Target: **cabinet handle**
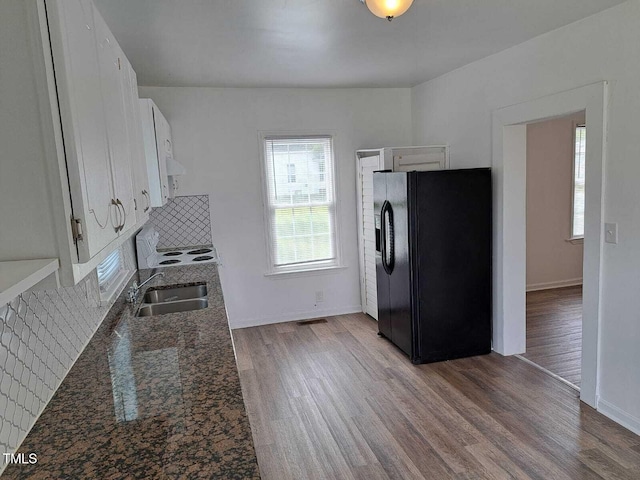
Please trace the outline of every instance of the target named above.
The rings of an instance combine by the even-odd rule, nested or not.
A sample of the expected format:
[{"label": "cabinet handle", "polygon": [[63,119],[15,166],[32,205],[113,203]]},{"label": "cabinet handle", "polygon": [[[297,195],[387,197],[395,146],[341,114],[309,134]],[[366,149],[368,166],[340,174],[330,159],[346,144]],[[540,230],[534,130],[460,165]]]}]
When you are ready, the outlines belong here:
[{"label": "cabinet handle", "polygon": [[119,231],[122,231],[126,223],[126,211],[124,206],[120,200],[118,199],[116,199],[117,205],[122,208],[123,216],[123,220],[119,227]]},{"label": "cabinet handle", "polygon": [[150,196],[148,191],[144,190],[143,189],[142,194],[145,196],[147,205],[146,206],[144,209],[144,213],[146,213],[150,208]]},{"label": "cabinet handle", "polygon": [[117,225],[114,226],[114,228],[115,232],[119,232],[120,222],[120,210],[116,201],[112,197],[111,201],[110,205],[111,205],[116,207],[117,215],[118,218],[116,219]]}]

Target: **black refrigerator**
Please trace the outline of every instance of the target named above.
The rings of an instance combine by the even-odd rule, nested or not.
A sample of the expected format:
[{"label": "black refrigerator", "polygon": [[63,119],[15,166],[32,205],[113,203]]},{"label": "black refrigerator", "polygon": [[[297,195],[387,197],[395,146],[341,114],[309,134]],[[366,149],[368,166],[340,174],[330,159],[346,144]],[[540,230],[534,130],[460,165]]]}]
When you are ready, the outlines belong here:
[{"label": "black refrigerator", "polygon": [[389,340],[409,356],[413,364],[426,363],[490,353],[491,349],[492,283],[492,203],[491,172],[490,168],[413,172],[374,172],[374,206],[376,237],[376,267],[379,334]]}]

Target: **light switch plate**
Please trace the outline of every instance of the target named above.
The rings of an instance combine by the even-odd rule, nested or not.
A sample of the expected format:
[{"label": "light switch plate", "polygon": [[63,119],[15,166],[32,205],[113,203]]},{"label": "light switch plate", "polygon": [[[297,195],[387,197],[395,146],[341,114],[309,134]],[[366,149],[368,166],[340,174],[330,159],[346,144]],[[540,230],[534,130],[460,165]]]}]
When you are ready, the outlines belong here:
[{"label": "light switch plate", "polygon": [[605,242],[607,243],[614,244],[618,244],[618,227],[617,223],[605,223]]}]

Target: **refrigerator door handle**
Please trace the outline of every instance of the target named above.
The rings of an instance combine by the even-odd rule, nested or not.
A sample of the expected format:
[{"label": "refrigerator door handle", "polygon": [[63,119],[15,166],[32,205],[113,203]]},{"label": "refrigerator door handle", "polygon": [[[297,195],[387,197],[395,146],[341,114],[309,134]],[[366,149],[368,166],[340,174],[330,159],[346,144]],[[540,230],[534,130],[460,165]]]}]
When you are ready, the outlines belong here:
[{"label": "refrigerator door handle", "polygon": [[384,269],[388,274],[386,263],[385,265],[386,255],[386,221],[385,212],[387,203],[386,199],[381,209],[381,213],[380,215],[381,219],[380,224],[380,247],[381,261]]},{"label": "refrigerator door handle", "polygon": [[382,264],[385,271],[389,276],[393,271],[395,262],[394,247],[395,240],[394,233],[393,210],[391,204],[387,201],[385,201],[382,208],[381,222],[382,226],[382,232],[381,232],[383,239],[382,244],[383,248],[382,253]]}]

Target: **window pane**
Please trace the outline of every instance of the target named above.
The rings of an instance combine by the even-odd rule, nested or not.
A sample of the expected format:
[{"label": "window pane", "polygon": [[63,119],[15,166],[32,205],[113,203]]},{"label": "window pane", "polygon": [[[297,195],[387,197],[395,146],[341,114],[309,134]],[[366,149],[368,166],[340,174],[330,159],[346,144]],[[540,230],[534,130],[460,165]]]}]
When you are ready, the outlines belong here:
[{"label": "window pane", "polygon": [[335,204],[333,178],[333,166],[332,141],[330,137],[313,137],[309,138],[266,138],[264,143],[265,151],[265,168],[269,206],[269,212],[274,268],[301,266],[311,263],[330,264],[336,260],[335,235]]},{"label": "window pane", "polygon": [[334,259],[331,226],[331,210],[329,206],[317,206],[315,207],[300,207],[279,209],[275,210],[275,235],[276,265],[282,265]]},{"label": "window pane", "polygon": [[[319,138],[317,139],[269,139],[265,140],[266,169],[269,180],[269,195],[274,203],[280,205],[309,203],[312,197],[315,202],[321,193],[332,190],[332,179],[327,174],[328,170],[327,166],[331,161],[331,138]],[[326,194],[321,201],[326,201]]]},{"label": "window pane", "polygon": [[573,196],[573,206],[572,237],[580,237],[584,236],[585,189],[586,144],[586,127],[581,125],[576,127],[575,138],[574,173]]}]

